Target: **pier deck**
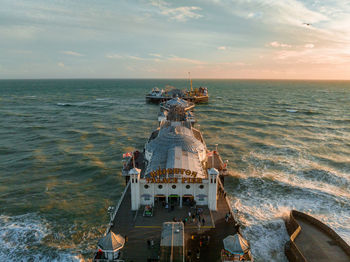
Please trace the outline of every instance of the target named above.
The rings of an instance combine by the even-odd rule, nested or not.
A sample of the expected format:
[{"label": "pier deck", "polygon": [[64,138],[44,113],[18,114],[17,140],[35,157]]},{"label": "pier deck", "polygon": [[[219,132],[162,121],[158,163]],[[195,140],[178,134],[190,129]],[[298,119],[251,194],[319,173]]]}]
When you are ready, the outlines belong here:
[{"label": "pier deck", "polygon": [[[130,187],[129,187],[121,204],[113,222],[111,229],[114,233],[127,237],[127,242],[122,252],[122,259],[129,262],[147,261],[148,258],[158,258],[161,233],[163,222],[172,221],[174,217],[178,220],[188,217],[188,212],[193,210],[189,206],[177,207],[171,211],[161,206],[154,208],[154,215],[151,217],[142,217],[143,207],[137,212],[131,210],[131,202]],[[202,217],[205,219],[205,224],[199,228],[197,220],[194,222],[189,219],[185,226],[185,254],[187,255],[189,250],[191,250],[191,261],[212,261],[210,262],[220,261],[220,252],[223,247],[222,240],[227,236],[236,232],[234,225],[234,221],[232,215],[227,223],[224,216],[229,212],[229,208],[223,195],[219,194],[217,203],[218,207],[217,211],[211,211],[206,207],[199,206],[203,209]],[[152,239],[155,245],[151,248],[146,242]],[[200,240],[210,235],[209,243]],[[198,250],[200,251],[200,258],[196,259]],[[202,246],[200,248],[200,242],[202,242]]]}]

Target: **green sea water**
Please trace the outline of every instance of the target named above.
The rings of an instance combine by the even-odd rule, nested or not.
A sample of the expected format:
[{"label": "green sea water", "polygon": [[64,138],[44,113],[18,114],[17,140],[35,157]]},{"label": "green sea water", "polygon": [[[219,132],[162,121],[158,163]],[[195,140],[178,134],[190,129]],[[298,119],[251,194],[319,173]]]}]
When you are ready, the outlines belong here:
[{"label": "green sea water", "polygon": [[[141,149],[157,123],[158,105],[145,103],[145,94],[155,86],[162,88],[167,84],[182,88],[189,85],[186,80],[0,80],[0,261],[84,261],[91,257],[99,238],[105,230],[108,220],[107,207],[118,203],[125,181],[121,178],[122,154],[133,149]],[[194,86],[208,86],[210,103],[196,106],[195,113],[208,148],[214,148],[217,143],[222,157],[228,160],[232,176],[231,182],[225,186],[238,217],[243,226],[243,233],[250,243],[256,261],[286,261],[283,251],[284,243],[288,237],[282,218],[293,208],[309,213],[329,225],[350,244],[350,82],[330,81],[211,80],[194,80]]]}]

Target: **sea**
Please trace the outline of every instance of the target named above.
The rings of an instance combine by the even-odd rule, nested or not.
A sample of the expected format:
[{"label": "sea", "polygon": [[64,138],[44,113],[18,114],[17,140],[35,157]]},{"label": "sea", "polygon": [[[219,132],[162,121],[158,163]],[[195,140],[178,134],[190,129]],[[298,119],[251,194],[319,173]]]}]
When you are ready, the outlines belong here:
[{"label": "sea", "polygon": [[[121,176],[122,154],[137,149],[142,149],[151,132],[157,127],[157,113],[160,106],[146,103],[145,94],[155,87],[163,88],[168,85],[180,88],[189,88],[188,80],[158,79],[78,80],[0,80],[0,261],[90,261],[98,240],[104,232],[109,221],[108,207],[116,204],[121,196],[125,181]],[[210,80],[193,79],[194,87],[207,86],[210,96],[209,103],[196,106],[195,114],[207,145],[209,149],[215,149],[215,143],[224,160],[228,160],[228,165],[232,178],[224,185],[242,228],[243,234],[250,242],[255,261],[287,261],[284,252],[284,243],[289,239],[283,220],[292,208],[312,215],[334,229],[350,245],[350,81]]]}]

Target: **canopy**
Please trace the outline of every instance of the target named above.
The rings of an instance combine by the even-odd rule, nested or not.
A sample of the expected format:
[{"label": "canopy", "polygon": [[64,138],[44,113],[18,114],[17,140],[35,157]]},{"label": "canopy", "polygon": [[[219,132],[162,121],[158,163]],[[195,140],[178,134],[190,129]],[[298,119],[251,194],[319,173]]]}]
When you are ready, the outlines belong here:
[{"label": "canopy", "polygon": [[224,247],[225,249],[233,254],[238,254],[242,255],[249,251],[249,245],[247,241],[241,235],[237,233],[238,234],[227,236],[223,241]]},{"label": "canopy", "polygon": [[124,246],[125,242],[125,240],[120,234],[116,234],[111,231],[107,234],[107,235],[99,240],[98,245],[103,251],[107,251],[111,252],[112,251],[114,252],[120,249]]}]

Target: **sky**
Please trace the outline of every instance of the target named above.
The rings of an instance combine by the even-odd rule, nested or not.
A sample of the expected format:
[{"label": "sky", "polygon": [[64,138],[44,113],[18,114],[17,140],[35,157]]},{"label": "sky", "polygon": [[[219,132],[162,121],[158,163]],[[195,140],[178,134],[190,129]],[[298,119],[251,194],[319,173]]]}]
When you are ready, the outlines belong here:
[{"label": "sky", "polygon": [[17,0],[0,0],[0,79],[45,78],[187,78],[189,71],[193,78],[306,79],[350,79],[350,1],[346,0],[188,0]]}]

